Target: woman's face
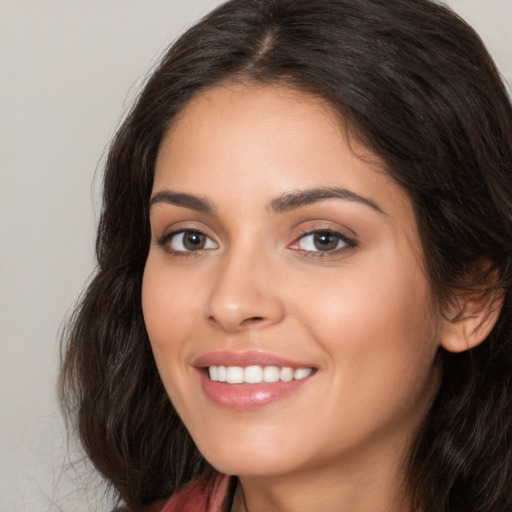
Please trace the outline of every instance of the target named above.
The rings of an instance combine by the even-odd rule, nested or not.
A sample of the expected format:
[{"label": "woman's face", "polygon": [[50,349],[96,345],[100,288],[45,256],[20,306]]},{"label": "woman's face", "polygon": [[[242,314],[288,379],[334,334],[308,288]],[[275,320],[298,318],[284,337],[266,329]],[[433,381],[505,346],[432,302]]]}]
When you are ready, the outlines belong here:
[{"label": "woman's face", "polygon": [[216,87],[195,97],[166,135],[157,159],[150,217],[152,240],[143,280],[143,309],[147,329],[161,377],[174,406],[206,460],[223,472],[241,475],[283,475],[301,471],[335,468],[367,462],[385,468],[402,455],[437,391],[439,375],[435,359],[443,324],[435,315],[429,286],[422,265],[422,254],[411,202],[401,188],[379,167],[379,161],[347,136],[335,114],[319,99],[283,87],[238,85]]}]

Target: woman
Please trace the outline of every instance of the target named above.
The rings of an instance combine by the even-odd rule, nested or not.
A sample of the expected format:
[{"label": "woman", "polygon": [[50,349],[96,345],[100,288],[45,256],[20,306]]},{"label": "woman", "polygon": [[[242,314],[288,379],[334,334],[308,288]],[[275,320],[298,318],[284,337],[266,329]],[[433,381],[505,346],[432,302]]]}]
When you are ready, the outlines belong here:
[{"label": "woman", "polygon": [[91,460],[130,510],[305,511],[439,511],[506,512],[512,505],[511,434],[512,406],[511,287],[512,227],[512,108],[496,68],[475,32],[446,8],[427,0],[230,0],[187,31],[167,52],[113,141],[105,172],[103,210],[97,238],[98,270],[70,324],[61,381],[64,410],[73,413],[80,438]]}]

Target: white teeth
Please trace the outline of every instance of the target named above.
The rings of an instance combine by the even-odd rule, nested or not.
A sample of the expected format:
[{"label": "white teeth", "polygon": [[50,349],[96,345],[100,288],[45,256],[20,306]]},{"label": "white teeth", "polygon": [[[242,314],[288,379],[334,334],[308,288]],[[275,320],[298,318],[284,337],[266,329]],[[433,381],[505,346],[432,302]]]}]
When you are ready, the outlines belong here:
[{"label": "white teeth", "polygon": [[280,372],[280,380],[284,382],[288,382],[294,379],[294,371],[292,368],[288,367],[283,367]]},{"label": "white teeth", "polygon": [[226,368],[227,382],[231,384],[236,384],[243,383],[244,381],[244,369],[241,367],[235,367],[231,366]]},{"label": "white teeth", "polygon": [[226,367],[224,366],[219,366],[217,375],[219,383],[220,382],[226,382],[227,378],[226,371]]},{"label": "white teeth", "polygon": [[278,382],[280,377],[280,371],[278,367],[276,366],[268,366],[263,369],[263,382],[269,383]]},{"label": "white teeth", "polygon": [[238,384],[245,383],[252,384],[281,382],[289,382],[293,380],[301,380],[311,375],[313,368],[300,368],[295,370],[291,367],[263,366],[252,365],[247,367],[229,366],[212,366],[208,367],[208,373],[211,380],[233,384]]},{"label": "white teeth", "polygon": [[244,376],[243,380],[247,383],[259,383],[263,381],[263,369],[259,366],[249,366],[244,369]]},{"label": "white teeth", "polygon": [[294,371],[294,378],[295,380],[299,380],[303,379],[307,377],[312,373],[312,369],[310,368],[301,368]]},{"label": "white teeth", "polygon": [[212,381],[218,381],[218,367],[216,366],[210,366],[208,370],[209,372],[209,376]]}]

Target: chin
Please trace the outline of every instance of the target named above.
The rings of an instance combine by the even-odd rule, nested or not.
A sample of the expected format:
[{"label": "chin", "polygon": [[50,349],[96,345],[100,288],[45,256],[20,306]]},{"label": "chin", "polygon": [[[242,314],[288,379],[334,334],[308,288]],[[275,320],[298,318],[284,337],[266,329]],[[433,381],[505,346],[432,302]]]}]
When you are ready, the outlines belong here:
[{"label": "chin", "polygon": [[262,476],[269,476],[287,473],[293,470],[298,461],[294,461],[294,454],[301,453],[299,448],[294,449],[284,443],[282,437],[269,439],[260,431],[252,435],[248,435],[241,439],[233,439],[233,436],[226,435],[224,441],[214,440],[204,443],[198,443],[198,448],[208,462],[216,469],[222,473],[231,475]]}]

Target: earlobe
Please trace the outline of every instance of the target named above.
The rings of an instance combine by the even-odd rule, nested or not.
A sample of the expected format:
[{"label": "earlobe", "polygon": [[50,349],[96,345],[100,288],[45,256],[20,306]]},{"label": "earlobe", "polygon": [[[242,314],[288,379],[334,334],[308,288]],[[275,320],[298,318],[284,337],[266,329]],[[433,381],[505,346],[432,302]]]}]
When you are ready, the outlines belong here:
[{"label": "earlobe", "polygon": [[456,353],[465,351],[475,347],[484,341],[490,333],[498,320],[502,308],[503,300],[503,292],[500,290],[490,290],[479,292],[462,292],[457,298],[455,302],[457,305],[456,311],[452,313],[451,317],[447,318],[442,334],[440,344],[447,351]]}]

